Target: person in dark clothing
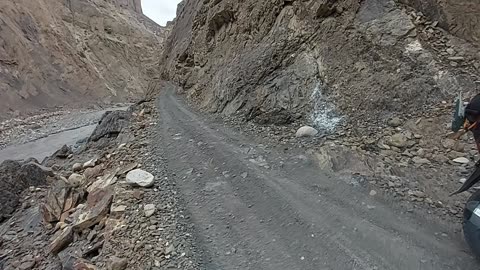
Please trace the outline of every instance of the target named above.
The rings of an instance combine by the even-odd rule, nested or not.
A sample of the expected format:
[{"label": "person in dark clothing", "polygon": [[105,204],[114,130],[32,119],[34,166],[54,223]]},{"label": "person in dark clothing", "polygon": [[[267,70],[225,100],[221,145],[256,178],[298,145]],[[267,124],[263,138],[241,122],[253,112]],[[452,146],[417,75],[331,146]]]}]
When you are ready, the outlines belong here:
[{"label": "person in dark clothing", "polygon": [[[479,151],[480,154],[480,94],[477,94],[469,103],[465,108],[465,120],[464,129],[467,131],[472,131],[478,151]],[[478,166],[479,164],[480,160],[477,164]]]}]

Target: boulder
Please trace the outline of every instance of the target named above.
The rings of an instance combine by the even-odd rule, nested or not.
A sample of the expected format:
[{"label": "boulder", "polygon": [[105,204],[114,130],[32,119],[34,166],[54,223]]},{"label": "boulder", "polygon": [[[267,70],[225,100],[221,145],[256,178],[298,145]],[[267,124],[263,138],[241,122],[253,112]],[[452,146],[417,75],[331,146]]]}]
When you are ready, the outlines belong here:
[{"label": "boulder", "polygon": [[40,165],[34,162],[29,162],[23,165],[16,161],[11,161],[7,160],[0,164],[0,206],[0,222],[10,216],[15,211],[19,204],[20,197],[23,190],[31,186],[41,186],[47,184],[48,178],[54,175],[51,169]]},{"label": "boulder", "polygon": [[114,173],[110,173],[98,178],[98,180],[91,184],[87,189],[88,192],[91,192],[97,189],[102,189],[106,188],[111,185],[115,183],[117,179],[116,174],[116,172],[112,172]]},{"label": "boulder", "polygon": [[156,206],[153,204],[148,204],[144,206],[144,212],[146,217],[151,217],[154,213],[156,209]]},{"label": "boulder", "polygon": [[66,217],[68,217],[68,212],[77,206],[85,197],[85,191],[81,188],[73,188],[64,183],[59,181],[48,191],[46,200],[40,204],[40,211],[42,215],[43,219],[45,223],[52,223],[60,221],[64,221]]},{"label": "boulder", "polygon": [[127,125],[130,117],[130,113],[126,111],[107,111],[102,117],[99,123],[89,138],[89,142],[95,142],[103,138],[116,138]]},{"label": "boulder", "polygon": [[98,166],[88,168],[84,170],[84,175],[86,179],[92,179],[98,176],[102,172],[103,168],[101,165],[96,165]]},{"label": "boulder", "polygon": [[52,156],[55,157],[62,159],[67,159],[70,154],[74,154],[73,153],[70,147],[66,145],[63,145],[62,148],[61,148],[55,152]]},{"label": "boulder", "polygon": [[388,143],[390,146],[394,146],[400,148],[407,146],[408,139],[407,138],[404,134],[400,133],[398,133],[393,135],[389,138]]},{"label": "boulder", "polygon": [[453,162],[463,164],[467,164],[471,161],[470,160],[464,157],[460,157],[453,159]]},{"label": "boulder", "polygon": [[72,167],[72,171],[74,172],[78,172],[82,170],[83,166],[83,164],[81,163],[75,163]]},{"label": "boulder", "polygon": [[110,217],[113,218],[120,218],[125,212],[127,208],[127,206],[123,205],[114,206],[112,205],[110,212]]},{"label": "boulder", "polygon": [[97,160],[98,159],[92,159],[88,161],[83,164],[83,167],[84,169],[89,168],[95,167]]},{"label": "boulder", "polygon": [[442,145],[445,149],[452,150],[458,152],[464,152],[465,148],[465,145],[459,141],[447,138],[443,140],[442,141]]},{"label": "boulder", "polygon": [[86,181],[86,180],[85,176],[80,174],[74,173],[68,177],[68,178],[67,182],[73,186],[77,187],[83,185]]},{"label": "boulder", "polygon": [[388,125],[392,127],[398,127],[402,125],[402,120],[400,118],[396,117],[393,118],[392,118],[388,121]]},{"label": "boulder", "polygon": [[136,169],[127,173],[126,178],[127,183],[131,185],[145,187],[152,187],[154,183],[154,176],[148,172],[145,171],[140,169]]},{"label": "boulder", "polygon": [[112,188],[107,188],[94,191],[88,194],[86,212],[80,214],[78,218],[74,223],[73,227],[75,231],[82,231],[92,226],[98,224],[102,220],[107,217],[113,199],[114,193]]},{"label": "boulder", "polygon": [[67,227],[61,232],[56,236],[54,238],[48,248],[48,252],[55,255],[57,254],[69,245],[73,240],[73,231],[71,226],[70,226],[68,227]]},{"label": "boulder", "polygon": [[46,167],[34,162],[31,162],[24,164],[21,166],[20,173],[22,177],[26,181],[27,185],[31,186],[35,186],[39,184],[39,182],[44,183],[46,183],[48,177],[54,177],[55,174],[51,168]]},{"label": "boulder", "polygon": [[64,209],[65,202],[67,198],[70,191],[70,187],[68,187],[61,182],[57,182],[59,183],[48,191],[46,201],[40,205],[40,209],[43,219],[45,223],[51,223],[59,221]]},{"label": "boulder", "polygon": [[305,137],[312,137],[318,134],[318,130],[315,129],[315,128],[308,126],[304,126],[300,128],[299,128],[296,133],[296,137],[298,138]]}]

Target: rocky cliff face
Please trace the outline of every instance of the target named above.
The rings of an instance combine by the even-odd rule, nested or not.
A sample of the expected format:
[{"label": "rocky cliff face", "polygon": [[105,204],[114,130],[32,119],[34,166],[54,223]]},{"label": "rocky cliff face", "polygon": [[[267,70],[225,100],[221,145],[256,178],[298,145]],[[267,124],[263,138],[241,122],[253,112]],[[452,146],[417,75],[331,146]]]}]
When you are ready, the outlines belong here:
[{"label": "rocky cliff face", "polygon": [[[313,0],[236,1],[232,0],[185,0],[179,7],[178,15],[172,33],[166,46],[162,73],[164,77],[175,81],[183,87],[188,97],[209,111],[230,115],[238,114],[262,123],[276,123],[281,124],[301,119],[305,122],[312,122],[322,130],[330,130],[339,124],[346,122],[355,123],[354,127],[370,126],[395,114],[413,114],[417,111],[435,107],[440,101],[452,97],[457,91],[474,92],[473,83],[480,68],[478,48],[457,38],[440,28],[441,24],[432,21],[419,12],[420,8],[407,6],[391,0],[347,0],[343,1]],[[465,32],[473,41],[478,29],[469,26],[472,21],[465,20]],[[452,31],[466,38],[462,31]],[[431,2],[441,9],[442,5]],[[480,4],[471,4],[477,9]]]},{"label": "rocky cliff face", "polygon": [[36,1],[21,0],[17,1],[0,1],[0,118],[6,118],[12,114],[35,111],[39,108],[68,105],[122,101],[139,96],[147,87],[152,68],[158,64],[158,55],[168,31],[152,22],[141,13],[140,0],[75,0],[42,0]]},{"label": "rocky cliff face", "polygon": [[478,1],[474,0],[459,0],[455,1],[437,0],[402,0],[402,2],[412,6],[426,15],[433,21],[438,21],[440,26],[454,34],[460,37],[477,44],[480,45],[480,19],[480,5]]},{"label": "rocky cliff face", "polygon": [[120,7],[129,9],[135,12],[143,14],[142,9],[141,0],[107,0],[115,4]]}]

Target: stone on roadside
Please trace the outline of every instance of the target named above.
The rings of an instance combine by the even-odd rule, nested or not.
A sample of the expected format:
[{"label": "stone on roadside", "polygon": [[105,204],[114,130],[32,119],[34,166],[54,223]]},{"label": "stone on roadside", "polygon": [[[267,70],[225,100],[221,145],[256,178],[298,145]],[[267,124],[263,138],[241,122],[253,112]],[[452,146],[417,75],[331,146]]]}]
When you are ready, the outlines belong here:
[{"label": "stone on roadside", "polygon": [[315,128],[308,126],[304,126],[300,128],[299,128],[296,133],[296,137],[298,138],[305,137],[312,137],[318,134],[318,130],[315,129]]},{"label": "stone on roadside", "polygon": [[91,179],[96,177],[101,173],[103,169],[102,166],[98,165],[97,166],[88,168],[85,169],[84,173],[83,173],[86,179]]},{"label": "stone on roadside", "polygon": [[49,246],[48,251],[50,253],[55,255],[57,254],[69,245],[73,240],[73,232],[72,227],[66,227],[52,242]]},{"label": "stone on roadside", "polygon": [[81,163],[75,163],[72,167],[72,171],[75,172],[81,171],[83,167],[83,164]]},{"label": "stone on roadside", "polygon": [[462,157],[465,157],[465,153],[463,153],[452,150],[451,152],[450,150],[447,154],[450,159],[454,159]]},{"label": "stone on roadside", "polygon": [[86,180],[85,176],[81,175],[82,174],[72,173],[68,178],[68,183],[76,187],[80,186],[84,184]]},{"label": "stone on roadside", "polygon": [[404,134],[398,133],[391,136],[388,141],[388,144],[395,147],[402,148],[406,146],[408,141],[406,136]]},{"label": "stone on roadside", "polygon": [[377,193],[375,190],[371,190],[369,194],[370,196],[374,196],[378,194]]},{"label": "stone on roadside", "polygon": [[429,164],[431,163],[428,159],[419,157],[417,156],[416,156],[412,158],[412,161],[416,164],[422,165],[425,164]]},{"label": "stone on roadside", "polygon": [[40,203],[40,212],[45,223],[51,223],[59,221],[61,216],[64,211],[65,203],[68,198],[71,188],[66,186],[68,184],[64,184],[61,182],[57,182],[55,186],[50,189],[47,194],[47,198],[44,203]]},{"label": "stone on roadside", "polygon": [[69,157],[73,152],[72,152],[71,148],[66,145],[63,145],[61,149],[57,150],[53,155],[53,156],[58,158],[65,159]]},{"label": "stone on roadside", "polygon": [[131,163],[125,166],[118,170],[117,175],[118,176],[125,174],[129,172],[138,167],[138,163],[134,163],[136,162],[132,163]]},{"label": "stone on roadside", "polygon": [[442,141],[442,145],[444,148],[449,150],[453,150],[457,152],[464,152],[465,148],[465,145],[458,141],[451,139],[447,138],[443,140]]},{"label": "stone on roadside", "polygon": [[151,217],[154,213],[156,209],[156,206],[153,204],[148,204],[144,206],[144,210],[146,218],[147,217]]},{"label": "stone on roadside", "polygon": [[110,139],[117,138],[124,128],[128,126],[129,120],[131,113],[127,111],[123,111],[119,110],[120,111],[107,111],[102,117],[97,126],[88,139],[89,143],[98,141],[103,138]]},{"label": "stone on roadside", "polygon": [[131,185],[145,187],[152,187],[154,183],[154,176],[148,172],[145,171],[140,169],[136,169],[127,173],[126,178],[127,183]]},{"label": "stone on roadside", "polygon": [[109,262],[108,270],[123,270],[127,269],[128,263],[127,259],[123,258],[119,258],[115,256],[111,256]]},{"label": "stone on roadside", "polygon": [[113,218],[119,218],[125,213],[127,206],[123,205],[119,205],[117,206],[112,206],[110,213],[110,217]]},{"label": "stone on roadside", "polygon": [[401,119],[397,117],[395,117],[391,118],[388,122],[388,125],[392,127],[398,127],[402,125],[402,121]]},{"label": "stone on roadside", "polygon": [[95,167],[97,161],[96,159],[92,159],[88,161],[83,164],[83,168],[85,169],[86,168],[90,168]]},{"label": "stone on roadside", "polygon": [[48,167],[46,167],[34,162],[29,162],[27,163],[22,165],[21,170],[24,175],[29,178],[38,179],[42,179],[55,176],[55,175],[52,169]]},{"label": "stone on roadside", "polygon": [[107,217],[113,198],[114,193],[112,188],[108,188],[104,189],[96,190],[88,194],[86,212],[80,214],[73,227],[77,231],[82,231],[85,229],[97,224],[102,220]]},{"label": "stone on roadside", "polygon": [[468,159],[464,157],[459,157],[454,159],[453,158],[453,162],[463,164],[468,164],[470,162],[469,159]]},{"label": "stone on roadside", "polygon": [[465,183],[467,179],[466,178],[462,178],[458,181],[462,184],[464,184]]},{"label": "stone on roadside", "polygon": [[98,180],[91,184],[87,189],[88,192],[91,192],[98,189],[103,189],[117,182],[116,172],[111,172],[113,173],[110,173],[100,177],[98,177]]}]

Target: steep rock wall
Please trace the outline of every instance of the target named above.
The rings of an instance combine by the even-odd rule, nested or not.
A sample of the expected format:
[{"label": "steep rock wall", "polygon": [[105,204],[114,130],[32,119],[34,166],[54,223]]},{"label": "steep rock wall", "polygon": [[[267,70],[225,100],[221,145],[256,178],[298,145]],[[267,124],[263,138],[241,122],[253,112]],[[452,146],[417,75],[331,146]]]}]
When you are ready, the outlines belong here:
[{"label": "steep rock wall", "polygon": [[477,66],[467,70],[463,68],[478,60],[479,56],[471,45],[455,46],[439,29],[427,22],[422,22],[416,11],[390,0],[341,1],[323,0],[319,1],[279,0],[270,1],[196,0],[185,0],[179,7],[177,19],[166,46],[162,62],[162,75],[182,86],[187,96],[209,112],[242,115],[262,123],[285,123],[300,119],[304,122],[312,122],[321,128],[330,129],[344,119],[358,127],[370,126],[396,113],[408,114],[434,106],[444,99],[452,97],[456,92],[474,90],[473,83]]},{"label": "steep rock wall", "polygon": [[453,34],[470,41],[480,46],[480,2],[476,0],[458,0],[454,1],[440,0],[402,0],[402,2],[412,6],[426,15],[433,21],[438,21],[441,26]]},{"label": "steep rock wall", "polygon": [[56,106],[82,106],[128,100],[138,98],[147,88],[149,79],[158,65],[159,55],[168,31],[152,22],[137,10],[119,7],[120,2],[112,2],[104,0],[40,0],[36,1],[24,0],[0,1],[0,118],[7,118],[13,114],[33,112],[41,108],[52,108]]},{"label": "steep rock wall", "polygon": [[143,14],[141,0],[106,0],[115,4],[120,7],[129,9],[135,12]]}]

